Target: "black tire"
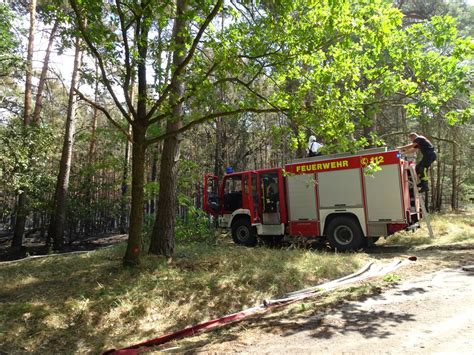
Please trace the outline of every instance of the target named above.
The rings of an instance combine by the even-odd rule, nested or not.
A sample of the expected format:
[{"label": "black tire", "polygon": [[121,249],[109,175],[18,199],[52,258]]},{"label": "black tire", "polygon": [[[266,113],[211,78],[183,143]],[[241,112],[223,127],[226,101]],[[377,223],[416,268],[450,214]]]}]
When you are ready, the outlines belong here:
[{"label": "black tire", "polygon": [[365,237],[367,238],[363,238],[363,245],[361,245],[365,248],[369,248],[374,247],[376,242],[378,241],[380,237]]},{"label": "black tire", "polygon": [[333,219],[328,226],[327,231],[327,237],[330,245],[334,248],[340,251],[355,251],[361,248],[364,244],[364,239],[359,223],[353,218],[342,216]]},{"label": "black tire", "polygon": [[236,244],[243,245],[251,247],[255,246],[257,243],[257,237],[254,229],[251,225],[249,220],[246,218],[239,218],[233,222],[231,227],[233,240]]}]

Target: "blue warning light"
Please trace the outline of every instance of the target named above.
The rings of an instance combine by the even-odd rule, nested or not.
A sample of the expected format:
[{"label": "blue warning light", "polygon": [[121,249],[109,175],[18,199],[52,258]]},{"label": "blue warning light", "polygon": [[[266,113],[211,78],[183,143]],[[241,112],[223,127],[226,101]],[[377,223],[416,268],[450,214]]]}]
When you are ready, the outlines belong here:
[{"label": "blue warning light", "polygon": [[397,158],[400,158],[401,156],[401,154],[399,153],[397,153]]},{"label": "blue warning light", "polygon": [[226,169],[226,173],[229,174],[233,173],[233,168],[231,167],[227,167]]}]

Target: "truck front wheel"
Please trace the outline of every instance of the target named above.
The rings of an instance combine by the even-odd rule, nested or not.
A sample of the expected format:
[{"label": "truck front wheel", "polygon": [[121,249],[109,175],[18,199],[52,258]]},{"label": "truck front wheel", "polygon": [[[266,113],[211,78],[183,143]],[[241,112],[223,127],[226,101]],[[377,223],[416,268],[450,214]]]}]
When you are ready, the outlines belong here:
[{"label": "truck front wheel", "polygon": [[354,251],[359,249],[363,244],[364,239],[359,225],[357,221],[352,218],[348,217],[335,217],[330,223],[327,230],[327,237],[329,242],[332,247],[338,250],[343,251]]},{"label": "truck front wheel", "polygon": [[246,218],[240,218],[232,223],[231,231],[232,229],[232,236],[233,240],[236,244],[243,245],[251,247],[255,246],[257,243],[257,239],[256,234],[253,227],[251,226],[250,221]]}]

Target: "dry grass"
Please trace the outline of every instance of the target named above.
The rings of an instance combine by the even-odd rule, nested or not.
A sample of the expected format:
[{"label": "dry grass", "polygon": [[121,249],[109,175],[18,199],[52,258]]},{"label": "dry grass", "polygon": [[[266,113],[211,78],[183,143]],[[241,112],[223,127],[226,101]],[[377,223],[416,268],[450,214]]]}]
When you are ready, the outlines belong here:
[{"label": "dry grass", "polygon": [[[164,259],[152,256],[144,256],[142,265],[135,269],[122,269],[121,263],[124,252],[124,244],[90,253],[29,260],[13,264],[0,265],[0,352],[13,353],[31,352],[36,353],[96,353],[111,348],[119,348],[203,321],[256,305],[267,299],[349,274],[369,260],[391,258],[401,254],[379,253],[335,254],[313,251],[302,248],[272,249],[264,247],[248,248],[236,246],[227,238],[219,240],[215,245],[197,244],[180,245],[173,261],[168,264]],[[465,213],[432,216],[435,238],[430,240],[425,226],[415,233],[401,233],[378,243],[382,249],[396,244],[404,246],[403,253],[410,248],[422,248],[427,246],[462,243],[474,243],[473,209]],[[372,284],[343,291],[339,291],[322,301],[311,301],[291,307],[282,313],[290,316],[295,313],[311,311],[316,308],[330,306],[346,299],[378,291]],[[240,328],[222,329],[223,334]]]},{"label": "dry grass", "polygon": [[441,214],[435,214],[431,215],[431,222],[434,238],[430,238],[426,223],[423,219],[421,223],[422,227],[414,233],[412,232],[401,232],[394,235],[382,242],[377,243],[381,245],[402,245],[416,247],[424,247],[432,245],[453,245],[465,243],[474,243],[474,209],[472,208],[467,210],[455,213],[454,212]]},{"label": "dry grass", "polygon": [[121,258],[124,252],[123,245],[86,254],[53,257],[0,265],[0,350],[6,352],[69,353],[97,352],[110,348],[116,348],[178,329],[182,327],[258,304],[263,300],[351,273],[368,260],[366,254],[345,254],[337,255],[300,249],[272,249],[263,247],[251,249],[236,246],[226,241],[221,241],[214,245],[188,245],[180,247],[174,260],[168,265],[163,259],[151,256],[145,257],[141,268],[130,270],[121,268]]}]

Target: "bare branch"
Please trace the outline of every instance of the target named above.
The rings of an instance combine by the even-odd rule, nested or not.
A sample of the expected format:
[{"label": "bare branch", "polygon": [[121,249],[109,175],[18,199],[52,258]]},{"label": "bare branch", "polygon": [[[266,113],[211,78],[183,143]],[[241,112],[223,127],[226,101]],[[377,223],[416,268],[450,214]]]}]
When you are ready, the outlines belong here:
[{"label": "bare branch", "polygon": [[276,109],[279,109],[264,96],[259,93],[252,88],[251,89],[251,84],[255,81],[259,74],[263,71],[263,66],[248,82],[245,82],[238,78],[233,77],[231,78],[226,78],[219,80],[214,84],[216,84],[224,82],[233,82],[242,86],[246,88],[247,90],[260,99]]},{"label": "bare branch", "polygon": [[116,0],[116,4],[117,10],[119,16],[121,29],[122,39],[124,44],[125,56],[125,63],[126,73],[123,87],[123,91],[129,110],[132,114],[135,118],[136,114],[130,95],[130,83],[132,74],[131,70],[130,51],[127,34],[127,30],[130,26],[125,26],[125,19],[124,14],[121,8],[121,0]]},{"label": "bare branch", "polygon": [[268,57],[269,56],[279,53],[281,50],[281,48],[278,48],[278,49],[271,51],[266,52],[258,55],[252,56],[242,54],[237,57],[241,58],[246,58],[244,59],[254,60]]},{"label": "bare branch", "polygon": [[209,114],[193,120],[185,125],[179,129],[172,131],[167,132],[162,134],[158,136],[147,140],[147,145],[153,144],[172,136],[182,133],[197,125],[209,120],[216,118],[222,117],[227,117],[242,113],[246,113],[250,112],[255,113],[274,113],[281,112],[284,110],[275,108],[267,109],[247,108],[243,108],[230,111],[213,113]]},{"label": "bare branch", "polygon": [[125,135],[128,140],[128,141],[133,142],[133,140],[129,133],[122,127],[113,119],[108,111],[102,106],[98,104],[92,100],[88,98],[81,92],[77,89],[74,89],[75,93],[84,101],[88,103],[91,106],[104,113],[104,114],[111,123]]},{"label": "bare branch", "polygon": [[203,35],[205,31],[211,22],[218,13],[223,4],[223,0],[218,0],[211,12],[206,18],[193,41],[192,45],[183,61],[176,67],[174,71],[170,82],[164,90],[161,96],[155,103],[147,115],[146,119],[150,119],[154,114],[159,107],[164,101],[175,84],[178,78],[189,63],[193,57],[197,47],[200,42]]},{"label": "bare branch", "polygon": [[68,0],[74,12],[77,19],[77,25],[81,33],[83,38],[91,51],[97,59],[99,67],[101,71],[101,75],[105,85],[113,99],[117,107],[130,124],[132,124],[130,117],[118,99],[113,89],[107,76],[103,59],[97,49],[92,42],[89,36],[85,27],[85,22],[81,15],[77,5],[76,0]]},{"label": "bare branch", "polygon": [[[191,97],[196,91],[198,87],[199,86],[195,86],[192,90],[188,90],[188,94],[184,96],[179,99],[175,104],[171,106],[171,110],[172,109],[178,105],[181,104]],[[150,119],[149,123],[152,124],[157,122],[169,116],[171,114],[166,113],[154,117]],[[215,69],[218,65],[218,63],[213,63],[212,65],[205,74],[202,80],[207,79],[210,75]]]}]

